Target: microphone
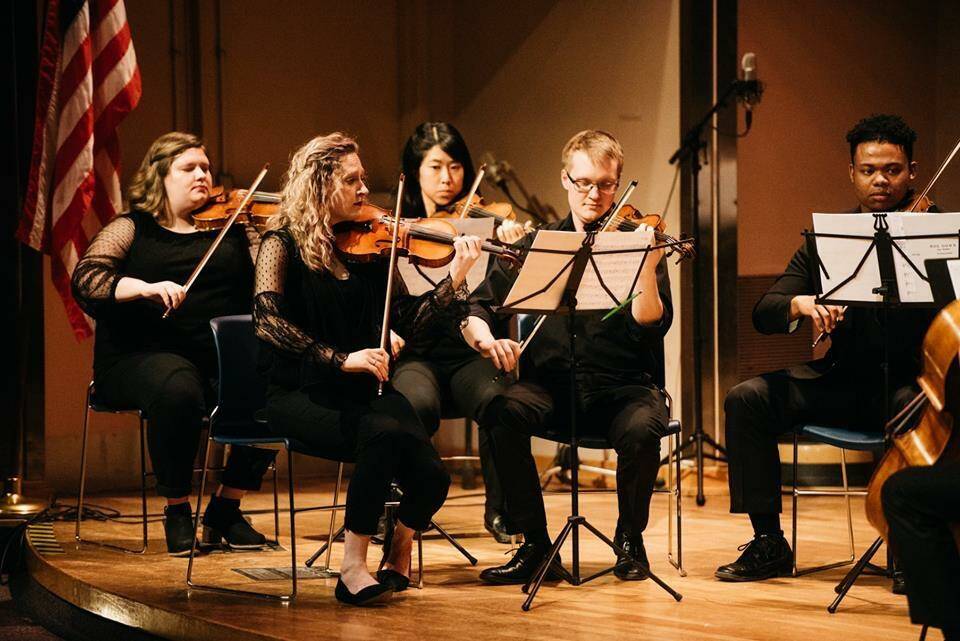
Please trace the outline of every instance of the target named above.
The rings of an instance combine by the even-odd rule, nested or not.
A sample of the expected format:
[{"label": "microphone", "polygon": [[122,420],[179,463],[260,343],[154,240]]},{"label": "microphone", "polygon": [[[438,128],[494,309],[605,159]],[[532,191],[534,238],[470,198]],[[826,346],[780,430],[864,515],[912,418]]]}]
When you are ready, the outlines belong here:
[{"label": "microphone", "polygon": [[756,54],[748,51],[742,58],[741,63],[741,79],[738,84],[737,96],[739,101],[743,102],[746,112],[746,125],[749,130],[752,123],[752,110],[754,105],[759,104],[764,89],[763,84],[757,79]]},{"label": "microphone", "polygon": [[497,161],[494,157],[492,153],[488,152],[483,155],[482,161],[486,164],[485,177],[491,182],[499,188],[503,190],[508,181],[508,175],[511,170],[508,164],[504,161]]}]

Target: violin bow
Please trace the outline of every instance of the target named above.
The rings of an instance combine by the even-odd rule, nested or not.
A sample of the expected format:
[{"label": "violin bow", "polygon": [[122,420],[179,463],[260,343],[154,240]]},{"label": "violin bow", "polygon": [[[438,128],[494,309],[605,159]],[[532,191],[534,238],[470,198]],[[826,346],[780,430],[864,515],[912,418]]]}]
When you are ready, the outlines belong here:
[{"label": "violin bow", "polygon": [[[388,269],[388,274],[381,333],[380,348],[390,355],[390,328],[389,323],[397,259],[398,239],[402,205],[402,199],[405,181],[405,176],[401,172],[399,179],[397,198],[395,206],[391,247]],[[383,396],[384,382],[378,382],[378,396]]]},{"label": "violin bow", "polygon": [[[247,206],[253,197],[257,188],[265,176],[269,168],[270,164],[266,163],[261,170],[251,185],[247,193],[235,211],[231,214],[218,234],[193,271],[183,287],[184,293],[186,295],[209,260],[212,255],[217,249],[239,215]],[[173,307],[167,307],[161,318],[167,319],[173,311]]]},{"label": "violin bow", "polygon": [[464,219],[471,206],[472,200],[476,194],[483,177],[486,171],[486,162],[479,167],[477,174],[468,194],[464,200],[464,204],[461,210],[459,218]]}]

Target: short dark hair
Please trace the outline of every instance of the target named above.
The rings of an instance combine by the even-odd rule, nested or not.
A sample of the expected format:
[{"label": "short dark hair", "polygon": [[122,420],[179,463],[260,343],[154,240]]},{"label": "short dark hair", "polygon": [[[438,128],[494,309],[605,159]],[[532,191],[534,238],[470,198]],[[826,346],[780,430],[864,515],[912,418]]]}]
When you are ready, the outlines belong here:
[{"label": "short dark hair", "polygon": [[907,156],[908,161],[912,163],[913,153],[913,145],[917,137],[916,132],[908,126],[900,116],[885,114],[874,114],[859,121],[846,135],[846,139],[850,146],[850,155],[852,163],[858,145],[867,142],[885,142],[897,145],[903,148]]},{"label": "short dark hair", "polygon": [[419,168],[431,147],[438,146],[454,160],[462,164],[464,170],[463,187],[453,200],[458,200],[466,195],[475,179],[476,174],[470,152],[462,135],[452,124],[444,122],[424,122],[419,125],[407,141],[402,154],[402,169],[405,175],[403,215],[413,217],[421,217],[426,215],[419,180]]}]

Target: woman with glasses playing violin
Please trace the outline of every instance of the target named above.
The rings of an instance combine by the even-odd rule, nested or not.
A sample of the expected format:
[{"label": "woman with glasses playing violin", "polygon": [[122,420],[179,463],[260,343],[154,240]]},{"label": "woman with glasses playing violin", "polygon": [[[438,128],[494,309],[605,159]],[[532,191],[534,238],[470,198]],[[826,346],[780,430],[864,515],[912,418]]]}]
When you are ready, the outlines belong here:
[{"label": "woman with glasses playing violin", "polygon": [[[548,429],[564,431],[569,424],[570,369],[575,366],[578,378],[578,432],[605,435],[618,453],[617,486],[619,513],[615,541],[639,562],[647,563],[642,534],[647,524],[650,504],[660,460],[660,441],[669,421],[666,400],[659,386],[663,378],[663,338],[672,321],[671,295],[663,248],[650,251],[639,276],[640,293],[628,306],[604,322],[604,312],[579,312],[575,317],[577,354],[569,354],[568,317],[549,316],[524,352],[520,381],[511,385],[490,402],[480,419],[480,430],[488,434],[497,472],[504,490],[511,533],[523,533],[525,543],[507,564],[482,571],[481,580],[497,584],[526,583],[551,549],[538,473],[530,448],[530,437]],[[597,130],[585,130],[570,138],[562,152],[561,184],[567,192],[570,215],[545,229],[580,232],[597,230],[613,204],[623,164],[623,150],[613,135]],[[481,348],[493,339],[492,324],[496,322],[495,307],[503,302],[518,272],[500,268],[493,270],[484,285],[474,294],[471,315],[462,333],[468,343]],[[614,573],[623,580],[640,580],[648,577],[631,564],[619,565]],[[513,369],[519,349],[514,342],[508,358],[497,363],[505,370]],[[636,230],[653,242],[654,230],[643,223]],[[521,246],[530,247],[532,240],[524,240]],[[552,568],[549,575],[556,577],[558,568]]]},{"label": "woman with glasses playing violin", "polygon": [[[497,372],[490,359],[484,359],[464,343],[458,329],[452,328],[447,332],[425,337],[420,341],[409,341],[392,379],[393,386],[409,399],[431,434],[438,430],[442,414],[461,416],[476,420],[486,405],[503,386],[492,384]],[[404,215],[416,217],[430,217],[446,211],[467,195],[476,175],[466,143],[454,125],[442,122],[425,122],[418,126],[405,145],[402,160],[407,183],[404,193]],[[510,544],[510,536],[506,531],[502,493],[493,467],[485,432],[479,435],[479,452],[486,494],[484,524],[499,543]],[[511,220],[504,220],[497,227],[498,239],[511,243],[527,233],[523,226]],[[504,351],[503,341],[494,341],[488,349]]]},{"label": "woman with glasses playing violin", "polygon": [[[294,153],[287,173],[275,229],[264,236],[257,261],[255,281],[254,327],[263,344],[263,366],[268,375],[267,412],[271,429],[302,442],[325,457],[356,462],[346,498],[344,558],[335,597],[354,606],[381,600],[408,587],[413,532],[426,529],[446,497],[450,479],[410,403],[387,384],[379,396],[376,387],[388,380],[390,363],[402,346],[401,335],[414,342],[421,333],[439,331],[438,324],[457,326],[467,312],[465,275],[480,253],[480,239],[468,237],[457,238],[449,275],[432,290],[416,298],[399,291],[391,306],[391,324],[396,330],[389,353],[379,347],[388,277],[387,261],[346,263],[335,252],[333,226],[363,219],[368,192],[356,142],[339,133],[314,138]],[[374,579],[366,565],[367,548],[394,479],[402,491],[397,522],[384,566]]]},{"label": "woman with glasses playing violin", "polygon": [[[159,494],[166,498],[164,525],[168,552],[175,555],[188,554],[195,538],[189,498],[194,464],[204,418],[215,400],[217,361],[209,321],[216,316],[248,313],[253,281],[253,252],[249,238],[238,225],[228,234],[186,299],[182,285],[215,239],[216,231],[197,231],[190,214],[209,200],[212,180],[209,161],[201,140],[192,134],[172,132],[159,137],[151,145],[128,189],[129,210],[106,225],[96,236],[73,272],[72,293],[85,312],[97,320],[94,354],[94,384],[97,400],[112,407],[134,407],[144,411],[148,420],[148,445]],[[203,517],[205,534],[224,539],[230,548],[255,549],[263,546],[266,540],[243,519],[239,506],[244,491],[257,489],[274,453],[251,448],[233,447],[223,477],[223,485],[212,498]],[[165,309],[176,309],[168,319],[162,318]]]}]

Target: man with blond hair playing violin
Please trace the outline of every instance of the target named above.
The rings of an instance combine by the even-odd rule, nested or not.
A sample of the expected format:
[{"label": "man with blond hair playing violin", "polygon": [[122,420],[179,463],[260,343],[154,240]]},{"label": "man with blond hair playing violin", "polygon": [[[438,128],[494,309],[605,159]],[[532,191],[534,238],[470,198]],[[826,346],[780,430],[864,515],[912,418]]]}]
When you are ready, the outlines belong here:
[{"label": "man with blond hair playing violin", "polygon": [[[524,534],[524,543],[508,563],[482,571],[481,580],[496,584],[525,583],[542,563],[551,548],[544,505],[535,462],[531,452],[530,437],[551,430],[569,430],[569,384],[571,367],[577,368],[578,432],[606,436],[618,454],[617,485],[619,509],[616,542],[636,560],[647,563],[642,534],[647,524],[653,488],[659,466],[661,436],[666,433],[668,414],[665,398],[659,387],[663,377],[663,337],[672,322],[672,301],[663,250],[653,250],[647,257],[638,282],[639,296],[606,322],[602,312],[578,312],[573,322],[579,338],[575,354],[570,354],[567,317],[549,316],[523,354],[522,379],[498,394],[488,405],[478,424],[489,434],[495,467],[503,489],[510,532]],[[597,130],[585,130],[572,137],[563,148],[560,182],[566,192],[571,214],[544,229],[583,232],[597,231],[613,205],[623,166],[623,149],[611,134]],[[495,338],[489,328],[495,325],[493,308],[502,303],[518,273],[498,263],[474,295],[472,309],[463,329],[465,340],[505,372],[513,370],[519,358],[519,345],[511,340]],[[623,580],[640,580],[647,577],[624,557],[614,573]],[[653,240],[653,228],[641,224],[636,231]],[[529,249],[533,238],[527,237],[520,245]]]}]

